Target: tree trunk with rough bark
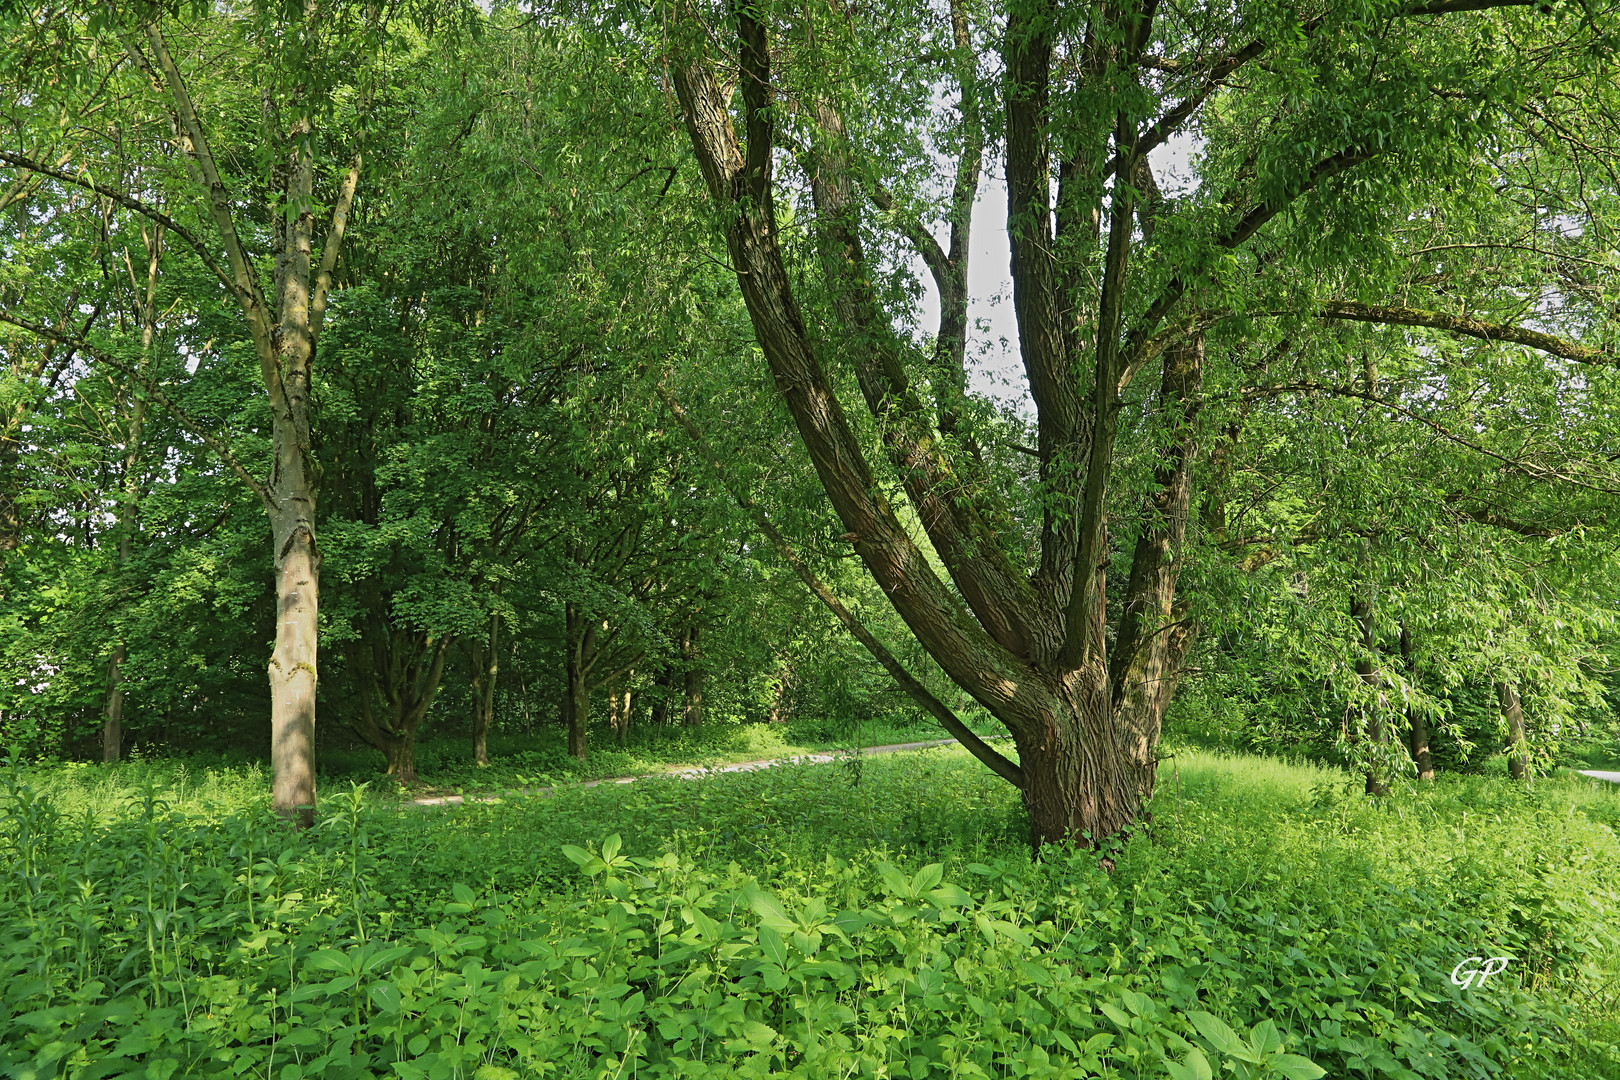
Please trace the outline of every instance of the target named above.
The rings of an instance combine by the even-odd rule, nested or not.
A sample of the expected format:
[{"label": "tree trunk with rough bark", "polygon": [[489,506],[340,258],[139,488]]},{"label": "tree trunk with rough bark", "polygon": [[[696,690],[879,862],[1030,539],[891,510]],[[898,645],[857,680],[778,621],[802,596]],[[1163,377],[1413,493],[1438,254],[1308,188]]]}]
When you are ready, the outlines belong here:
[{"label": "tree trunk with rough bark", "polygon": [[685,668],[683,683],[682,724],[688,727],[700,727],[703,719],[703,699],[705,674],[698,643],[700,628],[695,624],[688,624],[682,639],[682,652]]},{"label": "tree trunk with rough bark", "polygon": [[488,736],[492,723],[499,665],[498,658],[498,642],[499,614],[492,612],[487,649],[482,642],[475,644],[472,653],[473,744],[475,761],[479,767],[489,766]]},{"label": "tree trunk with rough bark", "polygon": [[562,714],[567,733],[567,753],[578,760],[585,760],[588,754],[588,729],[590,717],[591,689],[587,676],[580,671],[576,663],[571,661],[567,663],[565,694]]},{"label": "tree trunk with rough bark", "polygon": [[1497,682],[1496,686],[1499,702],[1508,731],[1509,767],[1511,778],[1524,780],[1528,775],[1528,757],[1522,703],[1513,684],[1505,680]]},{"label": "tree trunk with rough bark", "polygon": [[[1191,316],[1165,319],[1186,291],[1179,280],[1141,332],[1122,323],[1133,230],[1150,226],[1152,181],[1131,120],[1123,114],[1066,153],[1054,172],[1049,90],[1057,33],[1052,12],[1038,6],[1010,15],[1005,37],[1009,226],[1019,343],[1035,408],[1045,513],[1034,558],[1010,555],[1007,537],[1026,533],[961,429],[951,388],[960,386],[961,281],[983,137],[970,104],[973,76],[955,73],[964,94],[961,156],[953,193],[948,251],[917,221],[901,228],[933,275],[942,299],[941,332],[930,381],[945,391],[933,404],[921,399],[864,253],[854,143],[829,100],[810,100],[800,111],[809,128],[809,147],[796,152],[810,185],[822,272],[836,317],[812,335],[800,310],[778,237],[774,205],[775,87],[767,25],[749,5],[733,7],[736,70],[717,78],[713,33],[689,15],[671,23],[671,78],[758,343],[848,542],[914,637],[950,679],[1007,727],[1019,751],[1019,765],[986,763],[1022,788],[1033,843],[1095,844],[1131,830],[1154,791],[1159,725],[1193,629],[1178,612],[1175,591],[1195,450],[1190,416],[1196,411],[1202,358]],[[1161,406],[1172,434],[1143,523],[1125,604],[1131,624],[1116,647],[1107,631],[1108,500],[1121,391],[1147,363],[1164,363]],[[892,475],[902,485],[914,516],[903,518],[875,473],[820,353],[825,347],[850,366]],[[1129,72],[1149,36],[1134,13],[1113,12],[1107,66]],[[1098,174],[1105,167],[1133,180],[1103,203]],[[1063,252],[1087,252],[1107,221],[1107,253],[1099,266]],[[952,4],[953,25],[965,31],[962,6]],[[925,553],[908,521],[927,536]]]},{"label": "tree trunk with rough bark", "polygon": [[[1430,736],[1426,715],[1422,709],[1409,705],[1406,711],[1409,724],[1409,747],[1421,781],[1432,781],[1435,775],[1430,746]],[[1409,674],[1415,674],[1414,647],[1409,629],[1403,624],[1400,633],[1400,650],[1404,664]]]}]

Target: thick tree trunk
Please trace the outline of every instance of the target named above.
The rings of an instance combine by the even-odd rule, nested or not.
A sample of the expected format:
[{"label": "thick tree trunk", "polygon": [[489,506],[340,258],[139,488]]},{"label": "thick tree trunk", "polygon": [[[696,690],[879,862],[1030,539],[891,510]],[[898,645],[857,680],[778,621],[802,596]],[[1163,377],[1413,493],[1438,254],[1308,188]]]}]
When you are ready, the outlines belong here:
[{"label": "thick tree trunk", "polygon": [[1522,703],[1513,685],[1506,681],[1499,681],[1496,687],[1500,705],[1508,730],[1510,775],[1515,779],[1525,779],[1528,774],[1528,759]]},{"label": "thick tree trunk", "polygon": [[[692,20],[676,27],[671,74],[690,138],[713,199],[757,341],[853,550],[921,645],[952,680],[1010,729],[1023,767],[980,757],[1023,790],[1034,843],[1092,844],[1129,830],[1153,790],[1157,725],[1188,632],[1176,632],[1161,600],[1173,601],[1174,573],[1148,564],[1155,553],[1168,565],[1169,536],[1150,537],[1135,602],[1142,634],[1121,667],[1120,693],[1112,686],[1105,629],[1108,490],[1118,391],[1143,363],[1158,358],[1172,331],[1136,340],[1123,355],[1121,321],[1133,213],[1129,197],[1113,201],[1089,408],[1079,395],[1082,342],[1071,332],[1077,303],[1053,260],[1050,159],[1044,113],[1054,31],[1009,26],[1008,161],[1010,204],[1021,190],[1030,206],[1012,206],[1015,291],[1021,346],[1039,420],[1038,450],[1051,516],[1041,531],[1040,567],[1031,576],[1000,546],[1013,524],[971,462],[954,464],[908,377],[862,253],[840,122],[818,103],[818,129],[809,169],[826,274],[843,334],[839,357],[850,360],[889,459],[934,550],[925,554],[875,476],[799,310],[779,245],[774,210],[774,89],[767,25],[745,6],[735,10],[742,138],[738,137],[729,82],[718,81],[708,59],[709,37]],[[1116,169],[1134,168],[1135,127],[1121,114],[1118,128]],[[1157,662],[1163,689],[1146,690],[1144,670]],[[1159,635],[1172,638],[1165,654],[1153,659]],[[950,586],[934,571],[935,559],[951,576]],[[1173,460],[1165,468],[1178,483],[1184,480]]]},{"label": "thick tree trunk", "polygon": [[1051,708],[1034,737],[1022,731],[1014,733],[1024,780],[1023,803],[1029,819],[1032,845],[1055,844],[1093,846],[1107,839],[1128,834],[1142,816],[1144,806],[1153,794],[1157,770],[1156,739],[1144,739],[1124,712],[1113,708],[1107,676],[1099,665],[1071,675],[1067,686],[1051,694]]},{"label": "thick tree trunk", "polygon": [[562,714],[567,733],[568,754],[583,761],[588,755],[588,730],[592,689],[591,677],[596,655],[596,620],[587,617],[574,603],[564,603],[565,639],[564,643],[565,689]]},{"label": "thick tree trunk", "polygon": [[403,785],[415,785],[418,781],[416,765],[416,749],[417,729],[416,725],[406,725],[397,738],[389,740],[384,749],[386,764],[386,775],[390,776]]},{"label": "thick tree trunk", "polygon": [[705,674],[698,645],[699,627],[689,623],[682,640],[682,651],[685,664],[682,722],[686,727],[700,727],[703,719],[703,697]]},{"label": "thick tree trunk", "polygon": [[102,760],[105,765],[120,761],[122,744],[122,715],[125,694],[122,683],[121,666],[126,657],[126,643],[121,639],[115,646],[109,665],[108,678],[108,689],[102,734]]},{"label": "thick tree trunk", "polygon": [[[1435,775],[1430,746],[1430,736],[1425,713],[1420,709],[1409,705],[1406,711],[1409,727],[1409,747],[1421,781],[1432,781]],[[1414,649],[1409,629],[1403,625],[1400,632],[1400,649],[1404,665],[1409,673],[1415,673]]]},{"label": "thick tree trunk", "polygon": [[588,753],[588,732],[591,692],[588,678],[574,663],[568,663],[567,682],[563,704],[563,717],[567,732],[567,750],[570,756],[584,761]]},{"label": "thick tree trunk", "polygon": [[[372,641],[363,644],[353,653],[358,680],[362,684],[361,720],[354,730],[385,756],[385,774],[408,786],[417,783],[416,748],[419,730],[441,684],[445,661],[453,639],[443,635],[436,640],[413,631],[389,631],[381,617],[374,617]],[[385,722],[379,722],[372,705],[373,695],[379,695],[387,706]]]},{"label": "thick tree trunk", "polygon": [[492,614],[491,618],[487,654],[487,669],[484,663],[486,651],[481,643],[475,647],[473,654],[474,673],[472,686],[473,706],[473,737],[475,762],[481,767],[489,766],[488,735],[492,722],[498,671],[498,640],[499,614]]},{"label": "thick tree trunk", "polygon": [[[320,560],[313,529],[315,499],[312,485],[306,481],[300,462],[271,489],[276,509],[272,513],[272,532],[275,543],[277,633],[268,672],[271,691],[271,749],[274,809],[303,829],[313,825],[316,797],[314,751],[318,640],[318,597]],[[275,440],[279,450],[284,443],[278,423]]]}]

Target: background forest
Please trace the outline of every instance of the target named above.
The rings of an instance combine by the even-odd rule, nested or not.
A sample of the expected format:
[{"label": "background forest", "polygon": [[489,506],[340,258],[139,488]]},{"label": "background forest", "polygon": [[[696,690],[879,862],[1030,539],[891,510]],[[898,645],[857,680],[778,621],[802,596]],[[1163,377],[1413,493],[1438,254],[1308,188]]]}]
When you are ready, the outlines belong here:
[{"label": "background forest", "polygon": [[[1600,1076],[1620,1067],[1620,794],[1572,773],[1620,765],[1620,13],[1594,0],[1065,5],[1029,2],[559,4],[0,2],[0,734],[10,756],[0,826],[18,855],[0,892],[6,1076],[474,1076],[1173,1076]],[[829,765],[586,791],[567,781],[837,749]],[[1497,990],[1462,991],[1445,973],[1470,954],[1514,957]],[[857,748],[949,736],[966,747],[868,761]],[[505,799],[426,811],[411,801],[455,791]]]}]

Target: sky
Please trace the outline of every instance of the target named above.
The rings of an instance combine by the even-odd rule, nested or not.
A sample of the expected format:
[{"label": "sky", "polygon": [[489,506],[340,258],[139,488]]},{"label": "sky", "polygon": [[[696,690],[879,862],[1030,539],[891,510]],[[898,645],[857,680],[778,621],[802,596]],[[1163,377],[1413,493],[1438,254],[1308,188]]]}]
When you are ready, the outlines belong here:
[{"label": "sky", "polygon": [[[1005,179],[998,169],[987,168],[975,206],[969,266],[969,336],[970,389],[1015,406],[1027,402],[1027,386],[1018,352],[1018,335],[1012,304],[1009,243],[1006,231],[1007,199]],[[1158,183],[1167,196],[1181,195],[1193,187],[1192,158],[1199,146],[1192,136],[1176,135],[1149,153]],[[938,323],[938,295],[919,258],[913,269],[926,288],[919,324],[931,333]],[[936,230],[943,247],[948,238]],[[987,166],[999,166],[1001,162],[987,161]]]}]

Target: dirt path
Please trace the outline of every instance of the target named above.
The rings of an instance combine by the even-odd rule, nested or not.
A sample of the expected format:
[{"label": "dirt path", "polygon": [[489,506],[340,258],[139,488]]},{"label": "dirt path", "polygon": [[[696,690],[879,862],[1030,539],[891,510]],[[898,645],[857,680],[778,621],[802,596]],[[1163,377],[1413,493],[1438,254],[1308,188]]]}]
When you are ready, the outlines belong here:
[{"label": "dirt path", "polygon": [[[755,771],[785,764],[820,764],[833,762],[841,752],[825,752],[780,758],[754,760],[710,767],[690,767],[670,769],[662,772],[589,781],[558,786],[589,788],[609,784],[629,784],[638,780],[671,776],[693,778],[709,775]],[[882,755],[958,744],[954,738],[894,744],[861,748],[862,755]],[[411,801],[417,806],[438,806],[462,804],[469,801],[478,802],[498,801],[499,795],[479,796],[452,795],[420,798]],[[545,796],[554,791],[553,787],[515,789],[517,794]],[[1620,781],[1620,773],[1614,777]]]}]

